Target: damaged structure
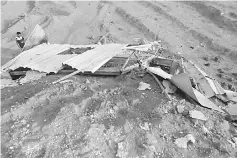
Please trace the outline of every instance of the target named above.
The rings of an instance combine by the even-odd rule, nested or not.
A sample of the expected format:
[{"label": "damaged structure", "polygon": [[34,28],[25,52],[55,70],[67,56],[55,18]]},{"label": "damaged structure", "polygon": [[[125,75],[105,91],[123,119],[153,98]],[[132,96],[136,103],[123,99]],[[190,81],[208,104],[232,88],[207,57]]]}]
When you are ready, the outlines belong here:
[{"label": "damaged structure", "polygon": [[[60,82],[76,74],[106,75],[110,76],[114,76],[128,73],[128,72],[136,68],[141,68],[153,76],[169,100],[171,100],[170,93],[176,93],[174,87],[179,89],[185,93],[190,99],[204,107],[223,113],[231,114],[226,107],[219,107],[213,102],[211,98],[215,97],[226,103],[232,102],[236,108],[237,98],[237,92],[223,89],[218,82],[207,74],[191,61],[189,61],[182,57],[178,59],[171,59],[160,56],[160,52],[164,49],[159,42],[155,41],[156,42],[148,42],[144,44],[135,44],[131,45],[127,44],[115,44],[115,43],[100,45],[80,45],[58,44],[42,44],[25,51],[20,54],[9,62],[2,66],[1,71],[4,72],[8,72],[12,76],[26,76],[33,73],[27,73],[27,71],[36,71],[44,74],[40,76],[56,74],[67,74],[58,80],[53,82],[53,84]],[[26,83],[27,79],[19,82],[20,84]],[[168,86],[174,86],[167,90],[165,90]],[[129,60],[132,61],[132,64],[128,65]],[[160,80],[163,80],[163,86],[160,81]],[[232,112],[231,115],[235,115],[237,114]],[[112,65],[116,62],[120,64]],[[133,55],[135,58],[131,59]],[[233,105],[231,107],[233,110]]]}]

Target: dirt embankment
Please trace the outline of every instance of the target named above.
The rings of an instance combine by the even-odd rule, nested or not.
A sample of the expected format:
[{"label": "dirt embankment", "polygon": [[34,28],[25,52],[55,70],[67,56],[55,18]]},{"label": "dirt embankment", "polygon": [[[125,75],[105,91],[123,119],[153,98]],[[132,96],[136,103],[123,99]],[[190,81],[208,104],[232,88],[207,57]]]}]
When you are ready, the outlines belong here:
[{"label": "dirt embankment", "polygon": [[[40,81],[31,83],[21,86],[20,90],[26,93],[20,93],[16,88],[3,89],[2,102],[2,157],[125,157],[141,157],[142,155],[148,157],[192,157],[224,157],[235,154],[231,146],[226,140],[237,134],[234,127],[221,127],[226,123],[223,117],[212,111],[190,103],[186,101],[178,101],[182,95],[177,97],[177,101],[168,102],[164,95],[161,94],[161,90],[151,76],[144,74],[140,71],[134,71],[128,75],[115,78],[105,78],[80,76],[71,78],[71,82],[54,85],[48,84],[60,77],[58,76],[45,77]],[[178,147],[174,144],[174,140],[184,136],[189,133],[193,134],[197,142],[194,144],[190,144],[187,151]],[[184,114],[193,109],[200,110],[208,117],[208,121],[204,122],[199,120],[192,119]],[[140,81],[145,81],[151,85],[151,90],[139,91],[137,88]],[[176,110],[178,104],[185,106],[183,114],[179,114]],[[202,130],[202,126],[206,126],[211,132],[207,136]],[[29,86],[34,86],[34,91],[29,90]],[[11,102],[7,97],[14,95]]]}]

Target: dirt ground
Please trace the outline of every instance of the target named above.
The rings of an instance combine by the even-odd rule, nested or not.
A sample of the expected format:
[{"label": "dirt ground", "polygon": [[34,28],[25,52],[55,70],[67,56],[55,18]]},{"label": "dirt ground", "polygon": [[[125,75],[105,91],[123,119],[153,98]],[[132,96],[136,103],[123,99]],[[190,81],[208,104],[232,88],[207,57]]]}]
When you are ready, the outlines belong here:
[{"label": "dirt ground", "polygon": [[[62,76],[47,76],[38,81],[11,88],[5,88],[1,90],[1,157],[48,157],[104,157],[108,158],[117,157],[130,158],[128,157],[191,158],[209,157],[214,158],[237,158],[237,143],[234,147],[229,141],[234,137],[237,137],[237,128],[227,122],[222,114],[189,102],[183,93],[179,91],[173,96],[174,100],[169,102],[166,98],[157,84],[149,74],[141,73],[140,69],[125,75],[114,77],[73,76],[70,82],[54,85],[50,84]],[[237,84],[237,2],[163,2],[147,1],[125,2],[99,1],[95,2],[65,1],[56,2],[38,1],[1,1],[1,66],[20,53],[15,43],[15,32],[20,31],[26,37],[38,22],[44,28],[48,35],[50,43],[89,44],[95,43],[102,36],[109,32],[111,41],[119,43],[134,43],[133,38],[144,37],[150,41],[161,40],[163,45],[167,46],[169,52],[181,55],[194,62],[221,83],[223,88],[236,90]],[[189,144],[187,149],[180,148],[174,143],[176,139],[191,133],[197,141]],[[209,120],[203,121],[190,118],[186,113],[193,109],[201,111]],[[136,88],[141,81],[151,84],[151,90],[140,91]],[[177,113],[177,105],[185,105],[184,113]],[[210,133],[202,129],[204,125]]]}]

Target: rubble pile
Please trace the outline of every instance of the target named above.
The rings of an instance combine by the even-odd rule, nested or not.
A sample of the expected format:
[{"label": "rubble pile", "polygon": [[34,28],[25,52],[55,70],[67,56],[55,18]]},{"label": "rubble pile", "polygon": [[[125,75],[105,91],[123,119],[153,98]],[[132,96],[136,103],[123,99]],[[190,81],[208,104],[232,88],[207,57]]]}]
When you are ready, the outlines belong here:
[{"label": "rubble pile", "polygon": [[[28,54],[33,52],[37,53],[37,49],[43,49],[40,45],[24,52],[2,67],[1,76],[12,76],[17,75],[22,77],[9,84],[9,86],[20,86],[46,76],[57,74],[67,74],[49,84],[56,87],[62,85],[69,91],[74,91],[67,95],[61,94],[60,90],[53,93],[59,93],[62,98],[73,96],[79,97],[85,93],[90,97],[81,101],[80,105],[81,109],[77,105],[71,104],[67,107],[61,108],[60,115],[56,119],[63,124],[63,128],[69,128],[73,130],[73,121],[80,119],[80,123],[74,132],[80,134],[68,133],[59,127],[60,125],[51,124],[52,127],[60,131],[51,131],[49,126],[43,129],[45,133],[53,132],[55,134],[49,138],[54,144],[46,143],[48,148],[53,150],[52,148],[59,150],[60,142],[67,141],[66,145],[63,148],[65,156],[74,157],[86,152],[93,157],[132,157],[142,155],[153,157],[158,156],[169,157],[168,151],[164,152],[164,146],[175,146],[182,149],[192,149],[197,147],[199,155],[210,155],[211,151],[210,147],[201,147],[200,134],[204,134],[206,138],[211,139],[216,150],[223,153],[229,153],[224,144],[227,143],[234,148],[237,146],[237,133],[236,129],[237,123],[237,92],[225,89],[219,84],[217,80],[209,75],[202,69],[193,62],[183,57],[175,58],[167,58],[163,56],[165,48],[160,41],[150,42],[144,39],[135,39],[136,44],[108,44],[88,46],[73,46],[69,45],[61,46],[55,45],[50,47],[45,52],[37,55],[31,54],[31,59],[24,58],[24,54]],[[81,74],[107,76],[118,76],[122,77],[131,74],[135,75],[135,79],[131,78],[135,82],[137,92],[126,91],[126,85],[110,89],[98,90],[97,83],[86,79],[83,85],[74,84],[75,80],[69,78],[77,74]],[[36,156],[42,154],[43,144],[33,147],[24,145],[24,150],[26,155],[32,155]],[[211,120],[222,119],[219,130],[227,131],[224,137],[230,139],[226,140],[220,138],[217,142],[215,136],[219,132],[223,135],[220,131],[214,131],[214,126]],[[148,101],[154,96],[163,96],[165,102],[158,103],[159,99],[154,102],[154,106],[150,109],[149,105],[143,108],[144,100]],[[70,54],[64,53],[73,48],[87,48],[91,48],[79,54]],[[50,99],[48,100],[49,104],[61,103],[57,99],[56,95],[48,94]],[[191,126],[191,130],[176,132],[177,127],[187,128]],[[50,70],[45,66],[37,64],[40,61],[50,66]],[[57,138],[57,132],[65,133],[63,137]],[[75,146],[77,139],[84,143],[79,146]],[[155,84],[151,84],[151,79],[146,79],[149,74]],[[126,101],[115,103],[119,99],[123,99]],[[45,155],[52,156],[48,150]],[[219,62],[220,58],[215,58],[215,62]],[[139,97],[136,96],[138,92],[142,92]],[[131,96],[138,97],[133,101]],[[91,86],[93,84],[97,86],[97,89]],[[27,133],[30,127],[26,126]],[[62,56],[67,54],[67,59]],[[157,86],[161,91],[156,91]],[[18,146],[9,148],[12,150]],[[28,60],[28,64],[23,62]],[[136,76],[140,81],[136,81]],[[87,134],[83,135],[86,130]],[[83,125],[83,129],[79,128]],[[21,70],[22,67],[26,68]]]}]

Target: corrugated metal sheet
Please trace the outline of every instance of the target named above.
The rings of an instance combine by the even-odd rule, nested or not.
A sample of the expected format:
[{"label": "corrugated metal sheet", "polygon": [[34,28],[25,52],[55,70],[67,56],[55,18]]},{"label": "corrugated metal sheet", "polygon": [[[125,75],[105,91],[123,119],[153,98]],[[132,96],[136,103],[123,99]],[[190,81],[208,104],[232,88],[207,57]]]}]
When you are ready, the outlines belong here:
[{"label": "corrugated metal sheet", "polygon": [[[127,45],[123,44],[117,44],[95,45],[76,45],[62,44],[64,45],[56,44],[43,44],[35,47],[29,50],[23,52],[9,62],[2,66],[2,71],[14,70],[20,67],[26,68],[30,68],[30,69],[48,73],[53,72],[58,72],[62,67],[64,63],[78,69],[82,69],[82,71],[89,71],[94,72],[98,69],[114,56],[119,53],[123,51],[122,49]],[[78,55],[77,54],[73,54],[57,55],[60,53],[70,49],[71,48],[84,48],[89,47],[95,48],[86,52]]]},{"label": "corrugated metal sheet", "polygon": [[30,63],[31,60],[36,58],[43,53],[48,51],[58,46],[58,44],[46,45],[48,44],[44,44],[37,46],[29,50],[25,51],[21,53],[13,59],[11,60],[1,67],[1,69],[6,71],[9,70],[13,70],[29,63]]},{"label": "corrugated metal sheet", "polygon": [[43,44],[35,47],[29,50],[23,52],[13,59],[4,65],[0,68],[4,71],[10,70],[14,70],[20,67],[28,68],[42,72],[47,72],[47,73],[51,72],[55,72],[59,71],[62,67],[62,63],[67,60],[77,56],[77,54],[57,55],[58,54],[65,51],[70,49],[71,48],[80,48],[91,47],[95,47],[93,44],[92,46],[86,45],[76,45],[62,44],[64,45],[56,44]]},{"label": "corrugated metal sheet", "polygon": [[97,70],[108,61],[113,57],[119,53],[120,53],[124,50],[122,49],[128,45],[124,44],[108,44],[104,45],[99,45],[95,48],[77,56],[62,63],[65,64],[82,71],[90,71],[93,73]]},{"label": "corrugated metal sheet", "polygon": [[76,54],[71,54],[67,55],[55,55],[49,56],[49,57],[36,62],[30,63],[31,64],[24,66],[30,68],[33,70],[37,70],[37,71],[49,73],[52,72],[56,73],[63,68],[63,64],[62,64],[63,62],[76,56],[78,55]]}]

